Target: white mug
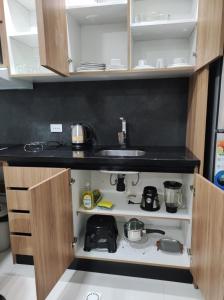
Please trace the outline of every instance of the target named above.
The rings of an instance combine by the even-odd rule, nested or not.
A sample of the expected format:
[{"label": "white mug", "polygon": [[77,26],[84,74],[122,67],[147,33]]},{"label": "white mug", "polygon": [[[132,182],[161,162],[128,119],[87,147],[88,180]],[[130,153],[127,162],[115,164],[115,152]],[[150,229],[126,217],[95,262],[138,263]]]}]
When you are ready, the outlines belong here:
[{"label": "white mug", "polygon": [[145,65],[145,60],[144,59],[140,59],[139,61],[138,59],[138,66],[140,67],[144,67]]},{"label": "white mug", "polygon": [[163,58],[158,58],[156,62],[156,68],[164,68],[165,67],[164,60]]},{"label": "white mug", "polygon": [[174,58],[173,63],[173,64],[177,65],[186,63],[185,58],[181,57],[177,58]]}]

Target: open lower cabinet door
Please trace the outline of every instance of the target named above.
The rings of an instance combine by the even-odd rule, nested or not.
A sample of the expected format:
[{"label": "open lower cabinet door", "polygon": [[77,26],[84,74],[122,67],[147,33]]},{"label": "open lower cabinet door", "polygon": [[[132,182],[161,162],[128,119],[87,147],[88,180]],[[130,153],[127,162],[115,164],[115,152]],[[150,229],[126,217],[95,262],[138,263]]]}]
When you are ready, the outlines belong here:
[{"label": "open lower cabinet door", "polygon": [[197,70],[214,60],[218,57],[223,55],[224,39],[224,0],[199,0],[198,30],[197,47]]},{"label": "open lower cabinet door", "polygon": [[40,61],[41,65],[49,69],[54,72],[64,76],[68,76],[69,72],[68,51],[67,24],[65,8],[65,0],[36,0],[37,16],[38,33],[39,41]]},{"label": "open lower cabinet door", "polygon": [[224,300],[224,229],[224,192],[200,175],[196,175],[195,184],[195,195],[193,211],[192,251],[192,266],[191,266],[195,284],[200,288],[205,300]]},{"label": "open lower cabinet door", "polygon": [[73,230],[72,205],[70,181],[70,170],[64,170],[58,174],[35,186],[31,190],[32,212],[31,224],[32,228],[33,252],[35,270],[35,274],[37,294],[37,300],[44,300],[64,272],[70,265],[74,258],[74,249],[71,247],[74,239]]}]

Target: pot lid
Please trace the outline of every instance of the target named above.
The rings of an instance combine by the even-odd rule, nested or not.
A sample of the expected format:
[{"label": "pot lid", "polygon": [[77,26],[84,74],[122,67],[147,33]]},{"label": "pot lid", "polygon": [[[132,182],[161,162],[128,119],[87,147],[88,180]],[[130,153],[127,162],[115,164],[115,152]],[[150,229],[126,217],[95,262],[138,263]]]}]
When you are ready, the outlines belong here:
[{"label": "pot lid", "polygon": [[0,218],[3,217],[4,217],[8,214],[7,209],[7,208],[6,204],[0,203]]}]

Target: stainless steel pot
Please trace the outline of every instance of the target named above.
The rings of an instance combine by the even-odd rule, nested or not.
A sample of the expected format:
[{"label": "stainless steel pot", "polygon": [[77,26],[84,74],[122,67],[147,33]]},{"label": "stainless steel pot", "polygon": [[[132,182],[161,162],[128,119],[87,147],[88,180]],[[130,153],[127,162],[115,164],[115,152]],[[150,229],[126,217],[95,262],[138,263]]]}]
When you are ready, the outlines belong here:
[{"label": "stainless steel pot", "polygon": [[126,238],[131,242],[137,242],[141,240],[144,234],[156,233],[164,235],[165,233],[164,231],[155,229],[144,229],[145,226],[144,223],[135,218],[131,218],[124,226],[124,233]]}]

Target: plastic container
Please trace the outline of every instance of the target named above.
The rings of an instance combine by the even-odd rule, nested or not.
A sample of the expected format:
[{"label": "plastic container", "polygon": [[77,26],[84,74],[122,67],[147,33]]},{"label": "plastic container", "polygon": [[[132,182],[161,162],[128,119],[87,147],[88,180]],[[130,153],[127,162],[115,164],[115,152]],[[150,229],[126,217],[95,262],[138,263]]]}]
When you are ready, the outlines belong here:
[{"label": "plastic container", "polygon": [[95,190],[91,191],[90,185],[91,184],[87,183],[85,189],[85,190],[82,194],[82,204],[83,208],[87,210],[91,210],[96,207],[97,204],[102,197],[101,198],[101,194],[99,190]]},{"label": "plastic container", "polygon": [[6,205],[0,203],[0,252],[2,252],[6,250],[10,247],[10,241],[9,234],[10,236],[9,229],[8,216],[7,209]]}]

